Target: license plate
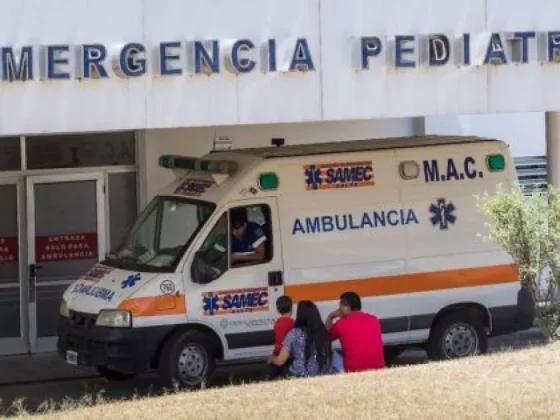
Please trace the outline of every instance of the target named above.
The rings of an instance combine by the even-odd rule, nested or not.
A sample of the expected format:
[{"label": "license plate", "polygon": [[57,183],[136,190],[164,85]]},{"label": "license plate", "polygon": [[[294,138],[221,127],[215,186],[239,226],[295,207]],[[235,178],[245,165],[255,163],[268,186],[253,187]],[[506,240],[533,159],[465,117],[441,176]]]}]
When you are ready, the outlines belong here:
[{"label": "license plate", "polygon": [[78,353],[75,351],[67,350],[66,355],[66,361],[68,364],[77,365],[78,363]]}]

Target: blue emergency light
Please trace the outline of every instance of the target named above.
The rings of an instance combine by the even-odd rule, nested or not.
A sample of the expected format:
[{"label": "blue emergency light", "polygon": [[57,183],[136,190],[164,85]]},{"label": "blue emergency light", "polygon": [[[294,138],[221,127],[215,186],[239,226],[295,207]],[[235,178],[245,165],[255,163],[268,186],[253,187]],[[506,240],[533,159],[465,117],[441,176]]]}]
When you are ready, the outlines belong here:
[{"label": "blue emergency light", "polygon": [[237,163],[233,161],[219,160],[204,160],[199,158],[176,155],[161,155],[158,160],[160,166],[169,169],[181,169],[220,174],[233,174],[237,169]]}]

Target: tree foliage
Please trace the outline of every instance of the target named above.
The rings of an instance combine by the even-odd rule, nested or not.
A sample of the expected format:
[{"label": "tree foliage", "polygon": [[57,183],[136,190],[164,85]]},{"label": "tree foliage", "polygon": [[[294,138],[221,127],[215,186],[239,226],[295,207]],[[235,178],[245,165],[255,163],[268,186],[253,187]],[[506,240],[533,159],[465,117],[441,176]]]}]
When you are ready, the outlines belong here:
[{"label": "tree foliage", "polygon": [[506,188],[500,185],[493,194],[485,193],[482,197],[477,196],[478,206],[487,218],[486,226],[489,232],[484,237],[497,243],[509,254],[518,268],[521,285],[530,292],[534,302],[537,320],[546,336],[550,339],[560,324],[560,298],[558,291],[560,276],[560,193],[550,185],[546,193],[525,194],[520,186],[517,184],[510,188]]}]

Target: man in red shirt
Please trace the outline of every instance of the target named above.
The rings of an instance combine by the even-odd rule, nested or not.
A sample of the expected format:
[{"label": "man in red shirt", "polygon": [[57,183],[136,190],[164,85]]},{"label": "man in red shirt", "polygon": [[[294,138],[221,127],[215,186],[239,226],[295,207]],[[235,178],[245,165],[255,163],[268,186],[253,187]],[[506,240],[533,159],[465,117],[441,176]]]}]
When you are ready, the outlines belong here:
[{"label": "man in red shirt", "polygon": [[[355,292],[346,292],[341,295],[339,308],[328,315],[325,324],[333,341],[340,340],[342,349],[344,368],[345,372],[355,372],[385,368],[384,351],[381,326],[379,319],[373,315],[361,311],[361,299]],[[338,321],[333,323],[338,317]]]}]

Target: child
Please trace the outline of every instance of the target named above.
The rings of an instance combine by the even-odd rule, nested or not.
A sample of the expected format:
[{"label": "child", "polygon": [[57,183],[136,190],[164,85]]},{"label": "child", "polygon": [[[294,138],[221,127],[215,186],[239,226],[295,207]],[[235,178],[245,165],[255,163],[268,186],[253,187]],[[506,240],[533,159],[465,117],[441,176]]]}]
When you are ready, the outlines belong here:
[{"label": "child", "polygon": [[[292,328],[294,324],[294,320],[292,319],[293,301],[289,296],[284,296],[279,297],[276,301],[276,307],[280,316],[276,321],[274,325],[274,331],[275,341],[273,355],[278,355],[282,347],[283,341],[287,334]],[[283,369],[269,363],[269,378],[273,378],[279,376],[282,370]]]}]

